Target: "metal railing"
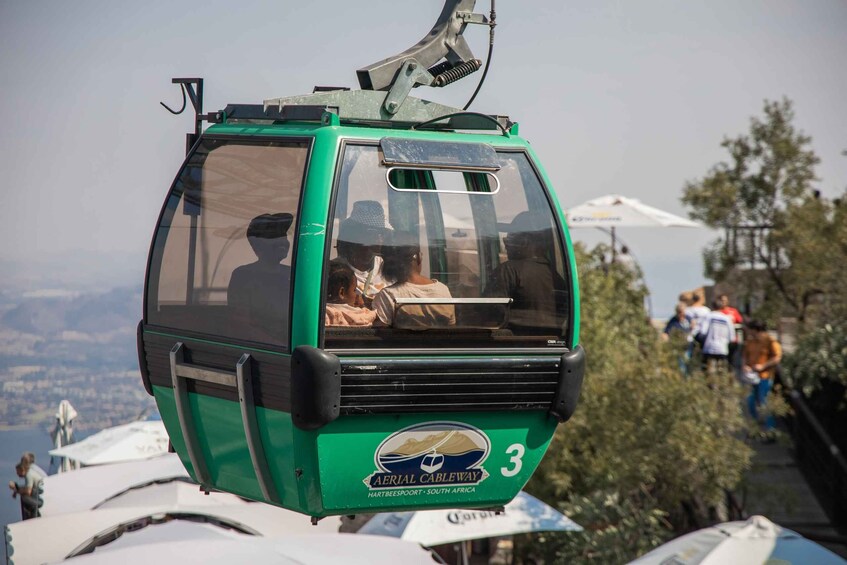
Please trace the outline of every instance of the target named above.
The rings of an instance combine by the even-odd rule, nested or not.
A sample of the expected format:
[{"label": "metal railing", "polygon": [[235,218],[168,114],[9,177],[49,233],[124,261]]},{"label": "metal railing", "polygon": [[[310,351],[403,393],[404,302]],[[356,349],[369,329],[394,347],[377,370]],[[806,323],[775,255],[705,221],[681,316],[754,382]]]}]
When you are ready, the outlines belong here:
[{"label": "metal railing", "polygon": [[[807,404],[799,391],[793,390],[787,393],[787,398],[794,410],[794,415],[786,420],[794,440],[796,462],[817,496],[821,505],[832,521],[833,526],[843,532],[847,527],[847,460]],[[838,540],[826,540],[847,545],[847,537],[843,536]]]}]

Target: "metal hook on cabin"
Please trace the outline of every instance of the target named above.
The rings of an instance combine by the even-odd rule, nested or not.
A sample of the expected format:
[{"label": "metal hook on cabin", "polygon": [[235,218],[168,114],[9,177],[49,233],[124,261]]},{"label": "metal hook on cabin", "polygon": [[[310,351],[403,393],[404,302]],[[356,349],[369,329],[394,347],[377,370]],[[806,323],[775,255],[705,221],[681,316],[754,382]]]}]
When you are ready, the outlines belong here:
[{"label": "metal hook on cabin", "polygon": [[159,101],[161,105],[172,114],[177,115],[181,114],[186,108],[187,101],[186,92],[186,84],[180,84],[182,95],[182,106],[180,110],[176,111],[171,108],[163,102]]}]

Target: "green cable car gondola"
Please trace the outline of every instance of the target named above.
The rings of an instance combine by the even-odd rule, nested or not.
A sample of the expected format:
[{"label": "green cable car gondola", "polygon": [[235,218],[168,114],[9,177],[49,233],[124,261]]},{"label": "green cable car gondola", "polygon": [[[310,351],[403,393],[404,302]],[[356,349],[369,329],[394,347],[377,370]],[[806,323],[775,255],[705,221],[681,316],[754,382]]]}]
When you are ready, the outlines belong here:
[{"label": "green cable car gondola", "polygon": [[[190,473],[202,486],[272,503],[316,517],[404,509],[503,506],[519,492],[542,459],[557,425],[572,415],[582,382],[584,355],[578,343],[579,314],[576,269],[565,222],[551,185],[530,146],[508,118],[471,113],[406,96],[416,82],[434,81],[439,69],[422,72],[436,47],[418,45],[414,58],[407,52],[358,72],[363,91],[319,89],[314,94],[266,101],[261,105],[234,105],[204,116],[201,79],[175,79],[195,104],[197,131],[189,136],[189,153],[167,196],[150,249],[143,318],[139,326],[139,358],[145,387],[155,398],[175,450]],[[456,39],[455,21],[472,21],[463,10],[473,0],[449,0],[436,27]],[[446,72],[461,67],[464,48],[447,51]],[[203,119],[212,124],[201,133]]]}]

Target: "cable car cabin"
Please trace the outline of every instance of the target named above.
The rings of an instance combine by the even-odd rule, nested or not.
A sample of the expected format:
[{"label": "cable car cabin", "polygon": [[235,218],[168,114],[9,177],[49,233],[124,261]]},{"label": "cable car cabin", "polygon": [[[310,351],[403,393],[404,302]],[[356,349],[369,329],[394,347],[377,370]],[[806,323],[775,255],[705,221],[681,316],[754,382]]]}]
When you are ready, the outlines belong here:
[{"label": "cable car cabin", "polygon": [[340,91],[272,101],[264,106],[229,106],[195,142],[167,197],[151,247],[138,349],[146,388],[154,395],[174,447],[189,472],[202,485],[317,516],[405,509],[503,506],[519,492],[538,465],[558,424],[573,413],[582,380],[583,355],[578,343],[578,295],[572,246],[555,196],[531,149],[508,120],[463,112],[410,97],[394,117],[379,111],[385,92]]}]

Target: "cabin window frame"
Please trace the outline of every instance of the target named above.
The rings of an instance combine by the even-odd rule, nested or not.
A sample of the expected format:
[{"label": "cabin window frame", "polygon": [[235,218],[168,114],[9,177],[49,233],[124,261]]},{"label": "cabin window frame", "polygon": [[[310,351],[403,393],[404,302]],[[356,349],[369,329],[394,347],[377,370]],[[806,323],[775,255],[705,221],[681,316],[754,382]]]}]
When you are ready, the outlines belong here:
[{"label": "cabin window frame", "polygon": [[[521,347],[478,347],[468,344],[454,348],[410,348],[388,344],[376,347],[366,347],[358,343],[349,347],[326,347],[327,335],[325,323],[325,316],[327,296],[327,275],[335,234],[333,229],[340,193],[341,175],[348,146],[355,145],[376,147],[379,151],[380,143],[377,138],[343,138],[339,144],[327,217],[323,273],[321,283],[321,295],[318,326],[318,348],[343,356],[408,355],[468,354],[472,355],[511,354],[561,354],[569,352],[574,339],[576,312],[576,305],[574,293],[576,285],[569,254],[573,252],[571,248],[570,239],[566,235],[559,211],[550,189],[528,149],[521,147],[492,146],[498,156],[505,154],[519,154],[524,157],[540,187],[545,202],[552,215],[554,231],[562,248],[563,277],[567,286],[568,297],[566,319],[566,329],[562,336],[562,343],[558,343],[554,346],[540,347],[525,346]],[[439,170],[438,166],[419,170]],[[401,168],[393,164],[389,167]]]},{"label": "cabin window frame", "polygon": [[566,224],[563,215],[558,213],[561,209],[553,195],[551,187],[545,182],[545,177],[541,173],[535,160],[527,149],[515,147],[502,147],[498,149],[495,145],[495,150],[498,154],[503,153],[520,153],[525,155],[527,162],[540,185],[548,206],[553,212],[555,230],[561,244],[565,250],[562,257],[564,277],[569,286],[569,297],[567,331],[563,337],[566,343],[566,349],[570,351],[570,346],[574,341],[575,332],[576,312],[579,306],[575,299],[575,292],[578,288],[578,280],[577,273],[573,272],[572,265],[573,246],[569,234],[565,230]]},{"label": "cabin window frame", "polygon": [[[295,273],[297,261],[300,226],[306,185],[309,174],[315,146],[315,137],[301,134],[296,135],[250,134],[245,135],[217,133],[204,133],[197,140],[185,157],[170,186],[159,214],[149,249],[143,296],[143,306],[142,321],[145,327],[165,333],[200,339],[212,343],[218,343],[242,347],[246,349],[289,354],[292,350],[292,313],[296,280]],[[272,143],[281,146],[287,145],[304,144],[306,152],[297,201],[297,213],[288,233],[290,243],[291,275],[288,300],[288,313],[286,338],[276,343],[264,342],[219,335],[206,329],[186,329],[151,323],[149,314],[151,308],[158,304],[159,280],[162,270],[162,254],[164,250],[164,243],[160,248],[157,244],[162,226],[162,222],[171,207],[175,209],[182,204],[182,196],[172,205],[175,187],[202,143],[208,140],[239,143],[247,145],[254,143]],[[159,259],[157,269],[153,269],[155,257]],[[209,340],[209,336],[214,336],[214,340]]]}]

